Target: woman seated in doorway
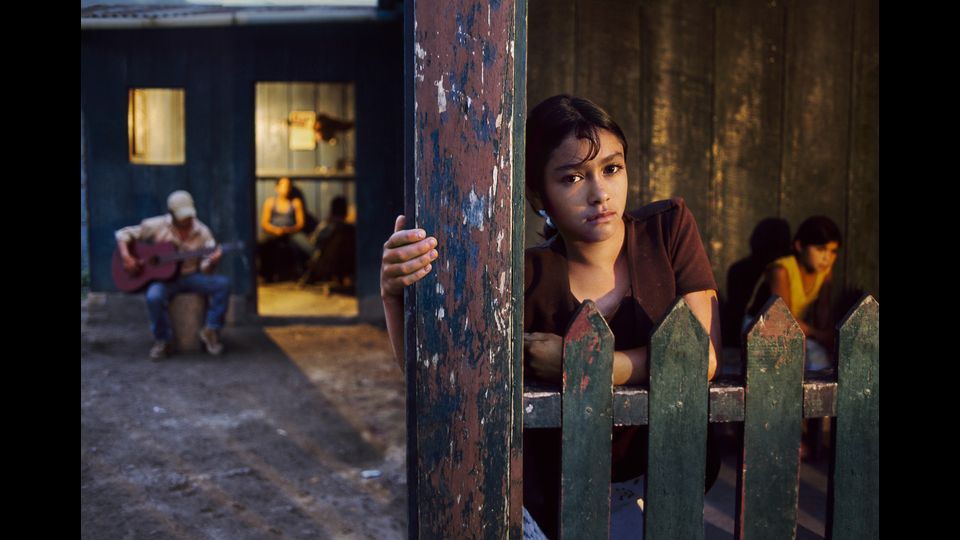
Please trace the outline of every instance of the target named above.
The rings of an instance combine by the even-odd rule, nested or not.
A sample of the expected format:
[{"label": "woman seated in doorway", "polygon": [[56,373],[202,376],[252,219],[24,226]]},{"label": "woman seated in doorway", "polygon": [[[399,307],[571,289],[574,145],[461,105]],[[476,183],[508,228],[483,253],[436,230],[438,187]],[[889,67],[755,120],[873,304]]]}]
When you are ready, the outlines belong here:
[{"label": "woman seated in doorway", "polygon": [[276,182],[276,196],[267,198],[264,204],[261,219],[261,226],[267,237],[258,244],[258,253],[260,276],[267,282],[290,280],[296,279],[302,274],[304,265],[312,250],[310,243],[304,233],[305,213],[301,198],[291,198],[292,185],[289,177],[282,177]]}]

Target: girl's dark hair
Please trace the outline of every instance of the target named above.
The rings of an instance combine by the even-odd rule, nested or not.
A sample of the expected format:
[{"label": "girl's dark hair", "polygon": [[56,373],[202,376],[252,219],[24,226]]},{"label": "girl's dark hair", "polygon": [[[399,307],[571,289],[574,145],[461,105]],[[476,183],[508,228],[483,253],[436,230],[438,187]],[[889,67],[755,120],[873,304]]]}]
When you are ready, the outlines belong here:
[{"label": "girl's dark hair", "polygon": [[[532,109],[526,122],[526,160],[525,169],[526,177],[525,186],[527,198],[534,210],[538,211],[543,208],[544,198],[545,167],[552,153],[571,133],[580,139],[586,139],[590,145],[590,150],[583,162],[590,161],[600,152],[599,130],[606,130],[614,134],[622,143],[625,156],[627,151],[627,142],[622,130],[608,113],[589,100],[563,94],[548,98]],[[549,235],[545,229],[546,238],[556,233],[555,229]]]},{"label": "girl's dark hair", "polygon": [[836,223],[826,216],[814,216],[805,220],[799,227],[794,237],[794,242],[799,241],[802,247],[813,245],[824,245],[833,241],[842,244],[842,235]]}]

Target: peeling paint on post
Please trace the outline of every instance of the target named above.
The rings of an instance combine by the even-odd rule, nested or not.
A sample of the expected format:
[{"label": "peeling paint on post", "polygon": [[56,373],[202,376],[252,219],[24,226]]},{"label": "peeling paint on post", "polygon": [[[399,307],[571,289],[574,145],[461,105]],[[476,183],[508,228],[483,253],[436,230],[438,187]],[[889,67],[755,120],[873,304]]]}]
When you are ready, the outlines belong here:
[{"label": "peeling paint on post", "polygon": [[519,489],[519,428],[513,418],[521,419],[520,357],[515,342],[520,327],[519,293],[514,292],[522,276],[522,217],[515,209],[522,196],[522,128],[524,91],[521,85],[525,57],[516,58],[514,41],[524,37],[525,5],[513,1],[417,0],[407,4],[407,77],[406,138],[412,157],[407,173],[408,225],[422,228],[438,238],[440,256],[431,274],[415,287],[408,319],[408,416],[411,495],[410,538],[507,538],[511,528],[519,533],[519,514],[511,515],[511,506],[519,508],[520,498],[510,492],[514,483]]}]

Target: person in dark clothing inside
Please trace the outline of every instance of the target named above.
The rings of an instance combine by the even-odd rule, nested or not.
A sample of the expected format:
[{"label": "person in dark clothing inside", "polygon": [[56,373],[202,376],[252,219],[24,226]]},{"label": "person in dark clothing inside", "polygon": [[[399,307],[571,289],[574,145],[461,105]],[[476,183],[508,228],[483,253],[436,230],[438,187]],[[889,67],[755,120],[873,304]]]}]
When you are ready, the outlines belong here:
[{"label": "person in dark clothing inside", "polygon": [[356,235],[354,225],[347,223],[347,201],[345,197],[339,196],[332,200],[328,218],[318,227],[310,239],[314,249],[306,268],[299,282],[301,286],[317,281],[334,282],[341,286],[352,287],[355,279],[356,265]]}]

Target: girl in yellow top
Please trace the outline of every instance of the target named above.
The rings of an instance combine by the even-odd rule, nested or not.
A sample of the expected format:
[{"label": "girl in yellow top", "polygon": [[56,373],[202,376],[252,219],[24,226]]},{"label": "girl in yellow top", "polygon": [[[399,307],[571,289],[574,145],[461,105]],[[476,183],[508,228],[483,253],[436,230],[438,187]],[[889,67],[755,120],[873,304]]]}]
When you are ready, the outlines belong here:
[{"label": "girl in yellow top", "polygon": [[781,296],[807,337],[807,351],[806,370],[816,371],[832,366],[829,353],[833,348],[834,335],[830,311],[830,287],[832,280],[832,271],[842,239],[838,226],[829,218],[820,215],[806,219],[800,226],[794,238],[794,254],[777,259],[768,266],[766,278],[771,294]]}]

